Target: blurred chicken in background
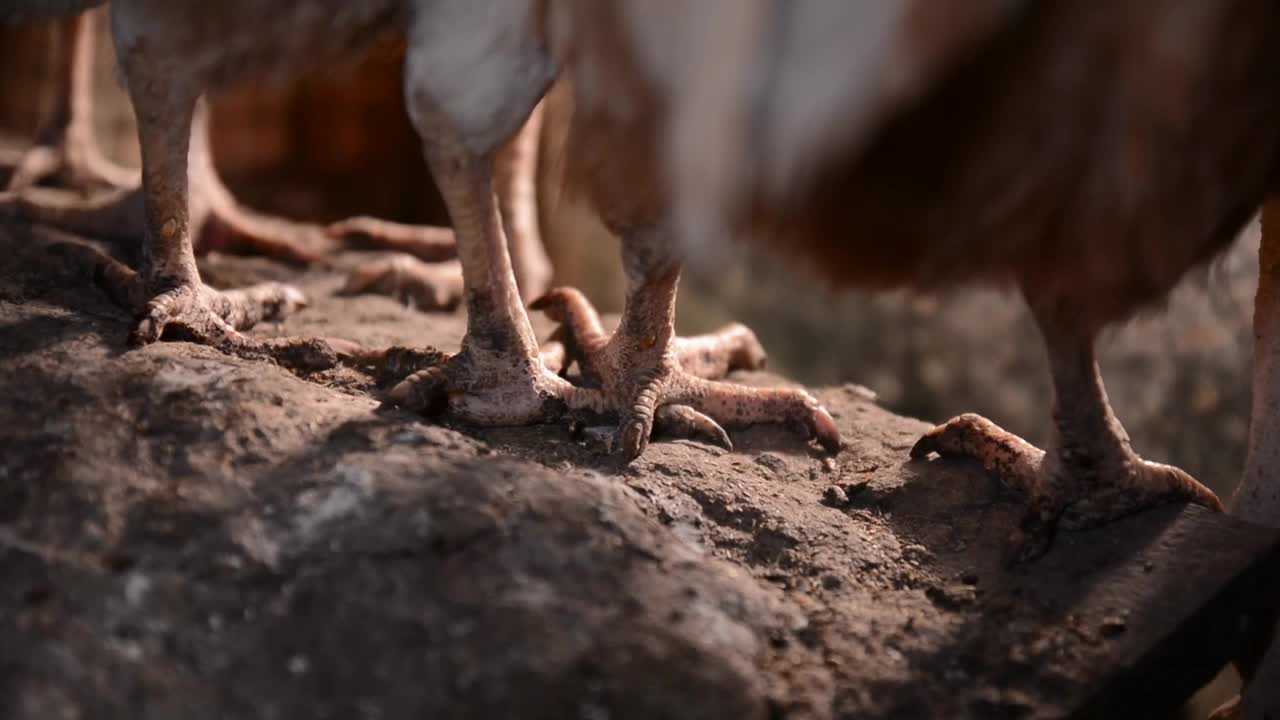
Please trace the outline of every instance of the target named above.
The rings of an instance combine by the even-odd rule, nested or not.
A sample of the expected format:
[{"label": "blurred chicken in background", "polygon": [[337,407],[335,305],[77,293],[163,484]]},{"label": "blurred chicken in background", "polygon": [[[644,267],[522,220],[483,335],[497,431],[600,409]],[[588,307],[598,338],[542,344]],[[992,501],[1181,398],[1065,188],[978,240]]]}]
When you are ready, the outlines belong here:
[{"label": "blurred chicken in background", "polygon": [[[422,189],[432,185],[419,158],[403,149],[417,138],[404,115],[400,80],[404,54],[403,37],[383,43],[360,64],[288,90],[270,81],[221,97],[214,113],[220,117],[219,165],[248,180],[249,192],[284,214],[313,219],[305,223],[259,213],[236,201],[215,170],[207,103],[199,104],[193,121],[191,151],[192,222],[204,250],[251,252],[299,263],[318,263],[344,246],[399,251],[402,256],[381,258],[350,271],[346,292],[381,292],[412,301],[423,309],[453,309],[461,298],[461,275],[454,258],[453,233],[446,227],[382,220],[374,215],[447,223],[440,201],[422,203]],[[30,148],[7,150],[9,204],[26,219],[93,237],[128,240],[142,235],[142,197],[138,172],[108,157],[110,153],[138,162],[136,134],[126,98],[114,85],[115,65],[101,9],[10,33],[38,46],[43,34],[53,57],[40,64],[37,51],[18,42],[11,63],[25,72],[8,76],[15,88],[4,88],[10,125],[31,121],[14,110],[41,104],[19,102],[22,95],[52,95]],[[511,228],[513,262],[522,291],[531,299],[544,292],[552,271],[539,235],[535,186],[542,113],[537,113],[503,152],[498,163],[502,210]],[[24,88],[40,65],[53,69],[51,81]],[[71,190],[73,194],[31,190],[42,181]],[[105,141],[99,138],[99,113],[110,123]],[[371,183],[361,176],[374,172],[390,183]]]},{"label": "blurred chicken in background", "polygon": [[[1280,159],[1280,51],[1264,32],[1280,19],[1280,9],[1268,2],[980,3],[949,7],[929,2],[712,2],[690,5],[620,2],[575,4],[560,24],[577,85],[574,138],[582,138],[590,192],[609,181],[605,168],[620,167],[666,217],[695,256],[730,234],[751,234],[788,253],[806,256],[815,268],[840,285],[933,290],[973,283],[1010,287],[1022,293],[1043,338],[1053,379],[1053,434],[1045,452],[977,415],[961,415],[923,437],[911,455],[974,456],[1005,484],[1026,491],[1029,505],[1019,540],[1024,558],[1043,553],[1058,523],[1097,524],[1157,503],[1185,499],[1221,509],[1215,495],[1179,469],[1139,459],[1112,410],[1098,372],[1095,347],[1101,329],[1161,303],[1185,274],[1222,254],[1276,188]],[[1264,225],[1252,426],[1241,512],[1280,525],[1280,488],[1273,478],[1280,407],[1280,385],[1273,380],[1277,338],[1273,324],[1270,259],[1279,240]]]}]

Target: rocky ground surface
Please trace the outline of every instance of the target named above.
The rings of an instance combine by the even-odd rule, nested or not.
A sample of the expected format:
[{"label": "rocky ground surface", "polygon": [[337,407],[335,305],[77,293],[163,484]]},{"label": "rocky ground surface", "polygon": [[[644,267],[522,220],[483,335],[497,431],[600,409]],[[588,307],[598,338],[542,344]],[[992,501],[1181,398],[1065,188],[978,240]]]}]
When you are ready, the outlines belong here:
[{"label": "rocky ground surface", "polygon": [[[1251,576],[1276,562],[1275,537],[1194,509],[1164,508],[1099,531],[1063,535],[1043,562],[1009,572],[999,562],[1020,505],[971,463],[907,461],[907,450],[927,425],[886,411],[859,385],[816,390],[842,428],[848,447],[831,459],[778,426],[733,431],[733,453],[687,441],[656,442],[639,461],[625,467],[558,425],[482,431],[380,407],[375,381],[350,367],[305,376],[180,341],[128,350],[129,316],[60,266],[42,247],[54,234],[0,223],[0,495],[0,716],[7,718],[785,718],[1048,717],[1137,707],[1153,714],[1173,707],[1217,671],[1237,638],[1235,610],[1257,595]],[[317,334],[377,345],[457,346],[462,316],[419,313],[381,297],[336,297],[341,275],[240,258],[206,258],[203,272],[216,285],[289,278],[313,296],[313,307],[262,334]],[[747,384],[779,381],[755,372],[734,378]]]}]

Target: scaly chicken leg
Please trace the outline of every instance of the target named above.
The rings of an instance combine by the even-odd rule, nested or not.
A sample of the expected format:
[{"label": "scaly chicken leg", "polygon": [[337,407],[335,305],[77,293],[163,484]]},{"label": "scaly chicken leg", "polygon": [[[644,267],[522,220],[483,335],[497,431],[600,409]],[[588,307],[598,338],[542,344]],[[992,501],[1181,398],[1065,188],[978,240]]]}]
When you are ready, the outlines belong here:
[{"label": "scaly chicken leg", "polygon": [[[410,30],[406,78],[409,115],[423,140],[424,154],[446,204],[454,228],[463,278],[468,324],[460,352],[439,365],[416,372],[390,390],[389,400],[424,411],[446,411],[466,421],[484,425],[513,425],[557,419],[566,409],[604,411],[605,405],[599,391],[575,387],[551,371],[544,362],[520,298],[507,249],[506,235],[494,191],[493,152],[525,123],[556,72],[536,32],[532,5],[514,5],[500,15],[478,11],[463,3],[441,3],[421,8]],[[447,44],[453,49],[452,66],[470,69],[464,82],[424,61]],[[450,42],[462,29],[476,33],[474,40],[462,45]],[[476,86],[488,91],[477,95]]]},{"label": "scaly chicken leg", "polygon": [[[333,245],[321,227],[260,214],[238,203],[222,182],[215,169],[209,145],[208,110],[205,101],[198,101],[193,112],[189,159],[189,223],[192,235],[203,250],[237,248],[300,264],[320,262]],[[37,188],[24,189],[0,201],[0,207],[31,222],[55,227],[82,235],[124,241],[135,239],[144,233],[144,189],[136,183],[85,198]]]},{"label": "scaly chicken leg", "polygon": [[1019,560],[1033,559],[1046,552],[1059,523],[1069,528],[1096,525],[1163,502],[1192,501],[1220,511],[1223,507],[1214,493],[1176,467],[1145,461],[1132,450],[1127,433],[1111,410],[1094,355],[1096,330],[1078,327],[1068,312],[1059,312],[1030,301],[1046,346],[1052,376],[1054,439],[1046,452],[975,414],[963,414],[930,431],[912,447],[911,457],[921,459],[934,452],[944,457],[974,457],[1003,484],[1028,495],[1028,509],[1012,543]]},{"label": "scaly chicken leg", "polygon": [[[452,309],[461,301],[462,281],[459,266],[449,261],[457,256],[453,232],[446,228],[402,224],[369,217],[357,217],[334,223],[327,229],[331,236],[384,249],[403,251],[403,255],[369,263],[350,273],[343,291],[347,294],[373,292],[392,296],[422,309]],[[551,276],[551,265],[541,239],[536,184],[544,104],[539,103],[516,135],[496,151],[494,158],[494,183],[508,243],[508,248],[521,298],[528,303],[546,292]]]},{"label": "scaly chicken leg", "polygon": [[627,232],[623,234],[622,252],[628,287],[621,323],[611,337],[604,334],[587,303],[556,293],[534,304],[534,309],[548,309],[552,318],[562,322],[569,337],[570,356],[578,360],[586,376],[598,383],[621,420],[615,445],[628,460],[639,456],[647,446],[656,421],[674,427],[683,434],[701,435],[728,447],[729,440],[721,425],[739,426],[780,420],[797,425],[829,451],[836,452],[841,442],[833,419],[810,394],[800,389],[758,389],[709,380],[707,376],[724,375],[737,364],[763,363],[763,352],[753,336],[741,326],[727,328],[716,335],[683,340],[674,336],[674,312],[680,265],[664,230]]},{"label": "scaly chicken leg", "polygon": [[[543,312],[561,326],[544,347],[544,357],[550,348],[562,347],[564,355],[560,362],[563,368],[577,361],[583,385],[602,387],[612,368],[599,365],[600,361],[610,357],[606,351],[611,337],[604,329],[597,312],[581,292],[570,287],[557,287],[529,306]],[[739,323],[732,323],[715,332],[693,337],[672,337],[671,350],[678,368],[694,377],[709,380],[722,379],[735,370],[759,370],[765,366],[767,358],[763,347],[750,329]],[[715,421],[691,407],[683,405],[663,405],[657,407],[654,416],[654,432],[678,437],[699,438],[727,449],[733,449],[727,433]]]},{"label": "scaly chicken leg", "polygon": [[188,147],[198,98],[189,87],[171,80],[164,66],[141,49],[122,58],[130,95],[137,118],[143,167],[142,178],[145,223],[141,272],[134,276],[124,273],[99,273],[99,279],[116,286],[108,289],[115,298],[133,298],[141,304],[131,340],[136,343],[157,342],[169,326],[180,326],[201,342],[233,350],[261,350],[260,344],[242,337],[237,330],[248,328],[261,319],[280,317],[305,305],[305,299],[299,290],[279,283],[266,283],[240,291],[219,292],[202,284],[196,267],[189,221],[191,216],[188,180]]},{"label": "scaly chicken leg", "polygon": [[68,186],[86,191],[97,188],[127,188],[137,186],[139,173],[116,164],[105,157],[95,139],[93,124],[93,73],[96,39],[95,26],[101,14],[95,11],[62,18],[58,22],[58,31],[70,52],[69,60],[60,66],[55,91],[55,111],[48,123],[39,131],[36,144],[21,155],[10,175],[5,190],[19,191],[53,176]]},{"label": "scaly chicken leg", "polygon": [[[49,126],[41,132],[36,145],[21,156],[6,189],[15,194],[0,201],[6,210],[32,222],[50,225],[81,234],[118,239],[133,239],[143,233],[143,194],[137,171],[121,167],[104,158],[93,133],[93,73],[97,27],[102,11],[92,10],[60,20],[60,29],[71,52],[64,64],[57,91],[59,106]],[[205,246],[239,246],[261,254],[306,264],[319,260],[332,243],[319,227],[261,215],[239,204],[223,184],[214,167],[209,142],[208,110],[203,103],[198,103],[191,123],[190,194],[192,201],[189,220],[195,238],[203,238]],[[50,177],[87,198],[35,191],[30,187]],[[89,194],[105,187],[107,193]]]},{"label": "scaly chicken leg", "polygon": [[456,234],[468,314],[468,326],[460,352],[442,364],[413,374],[389,391],[391,401],[425,411],[447,411],[468,421],[488,425],[522,424],[551,419],[561,414],[566,402],[583,394],[545,367],[514,282],[502,224],[491,187],[492,177],[489,163],[469,151],[457,132],[435,110],[423,108],[414,115],[424,140],[424,152],[447,205]]}]

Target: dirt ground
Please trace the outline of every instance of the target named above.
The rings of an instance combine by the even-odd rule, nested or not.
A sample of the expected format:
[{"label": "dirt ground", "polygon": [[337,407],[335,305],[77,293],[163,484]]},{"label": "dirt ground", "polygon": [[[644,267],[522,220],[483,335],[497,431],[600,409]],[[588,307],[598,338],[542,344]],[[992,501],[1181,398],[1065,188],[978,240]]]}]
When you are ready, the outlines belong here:
[{"label": "dirt ground", "polygon": [[[1158,712],[1175,706],[1216,671],[1231,650],[1232,632],[1208,632],[1241,589],[1232,583],[1275,545],[1271,535],[1244,533],[1196,509],[1164,508],[1099,532],[1069,534],[1035,567],[1006,572],[998,564],[1019,503],[969,463],[906,461],[907,450],[927,424],[887,413],[858,385],[816,390],[840,425],[848,446],[832,460],[777,426],[733,431],[733,453],[685,441],[655,443],[639,461],[624,467],[559,426],[480,431],[380,407],[372,379],[345,367],[302,378],[278,367],[179,342],[127,349],[128,315],[59,264],[43,246],[57,234],[0,222],[0,496],[0,716],[8,718],[345,718],[460,717],[601,718],[1054,717],[1115,702]],[[338,336],[372,345],[457,346],[462,316],[418,313],[379,296],[337,297],[338,273],[295,270],[263,260],[215,256],[202,269],[215,286],[283,278],[299,283],[315,304],[282,325],[255,332]],[[1141,673],[1158,649],[1160,692]],[[1243,548],[1238,557],[1212,553],[1225,542]],[[746,374],[743,383],[778,382],[771,375]],[[1173,625],[1196,630],[1170,637]]]}]

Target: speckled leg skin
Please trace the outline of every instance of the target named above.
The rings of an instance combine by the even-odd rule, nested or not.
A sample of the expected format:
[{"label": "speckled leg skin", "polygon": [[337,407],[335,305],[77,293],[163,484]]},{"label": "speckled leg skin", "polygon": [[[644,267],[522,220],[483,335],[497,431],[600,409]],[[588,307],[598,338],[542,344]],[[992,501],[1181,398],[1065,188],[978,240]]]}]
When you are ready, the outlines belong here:
[{"label": "speckled leg skin", "polygon": [[785,422],[802,428],[807,438],[816,439],[828,452],[837,452],[841,443],[833,419],[809,393],[800,389],[758,389],[709,380],[738,367],[760,367],[765,355],[751,332],[738,324],[711,335],[683,340],[674,337],[674,306],[680,267],[670,254],[667,240],[659,234],[630,234],[623,238],[623,257],[629,285],[622,321],[611,338],[603,332],[593,308],[574,290],[559,288],[533,304],[561,323],[569,357],[577,360],[585,380],[599,385],[613,410],[622,416],[614,447],[629,460],[639,456],[647,446],[657,420],[679,434],[701,437],[723,446],[732,447],[721,425],[740,426],[766,422]]},{"label": "speckled leg skin", "polygon": [[391,297],[416,309],[427,311],[450,311],[457,307],[463,296],[463,282],[460,265],[456,260],[439,263],[425,263],[410,255],[396,255],[367,263],[349,273],[340,294],[349,295],[369,293]]},{"label": "speckled leg skin", "polygon": [[387,398],[393,403],[430,413],[446,412],[465,421],[482,425],[515,425],[554,421],[570,409],[598,411],[602,407],[597,391],[575,388],[545,366],[517,290],[507,250],[502,221],[492,189],[492,169],[488,161],[467,150],[448,120],[432,108],[420,108],[416,120],[424,140],[424,152],[448,208],[456,235],[469,323],[460,352],[439,364],[414,373],[391,389]]},{"label": "speckled leg skin", "polygon": [[970,457],[980,460],[987,471],[1006,485],[1028,495],[1028,510],[1012,541],[1013,560],[1031,560],[1047,552],[1058,524],[1071,528],[1094,526],[1165,502],[1193,502],[1221,511],[1223,507],[1214,493],[1178,468],[1142,460],[1132,451],[1126,431],[1112,413],[1094,356],[1092,335],[1065,331],[1039,318],[1049,355],[1054,388],[1055,442],[1046,453],[979,416],[968,414],[954,418],[924,435],[911,450],[911,457],[921,459],[934,452],[943,457]]},{"label": "speckled leg skin", "polygon": [[94,271],[94,276],[125,287],[109,288],[114,297],[130,299],[139,318],[130,338],[136,345],[159,341],[168,327],[178,328],[197,341],[242,354],[289,352],[298,344],[293,341],[259,341],[246,338],[237,332],[263,319],[280,317],[306,304],[301,292],[284,284],[268,283],[244,289],[220,292],[203,285],[196,267],[189,224],[188,149],[196,97],[159,75],[143,51],[129,55],[124,68],[137,118],[143,167],[144,222],[142,268],[131,280],[123,269]]},{"label": "speckled leg skin", "polygon": [[512,139],[498,149],[494,157],[495,189],[507,237],[510,257],[516,284],[522,300],[527,303],[545,293],[551,280],[552,267],[540,234],[537,182],[537,175],[544,102],[539,102],[521,128]]},{"label": "speckled leg skin", "polygon": [[1264,205],[1261,220],[1262,229],[1259,263],[1259,279],[1255,302],[1251,423],[1247,458],[1242,480],[1232,499],[1231,514],[1249,521],[1273,527],[1280,527],[1280,477],[1276,474],[1280,465],[1280,200],[1273,199]]},{"label": "speckled leg skin", "polygon": [[92,95],[95,24],[101,16],[101,11],[92,11],[61,20],[59,29],[72,52],[58,80],[57,97],[58,106],[50,123],[38,134],[37,143],[21,156],[9,177],[5,191],[17,192],[52,177],[72,188],[84,192],[96,189],[130,188],[137,185],[137,173],[110,161],[103,154],[94,137],[92,122]]},{"label": "speckled leg skin", "polygon": [[[141,275],[118,261],[85,244],[66,242],[51,246],[50,250],[97,284],[117,303],[135,312],[142,312],[161,307],[167,325],[186,337],[242,357],[273,360],[294,370],[313,371],[334,366],[343,355],[356,351],[352,345],[339,340],[295,337],[261,339],[247,337],[238,332],[263,321],[277,321],[306,304],[302,295],[290,286],[270,282],[222,292],[203,286],[185,286],[149,299]],[[142,328],[135,329],[135,343]],[[148,331],[154,331],[154,325],[147,325]]]},{"label": "speckled leg skin", "polygon": [[[371,293],[387,295],[423,310],[452,310],[462,299],[461,267],[455,261],[457,250],[453,230],[446,228],[401,224],[369,217],[356,217],[328,226],[328,233],[349,245],[403,252],[404,256],[376,260],[352,271],[348,277],[344,293]],[[519,132],[494,154],[494,184],[508,244],[509,256],[521,298],[527,302],[545,292],[551,275],[551,266],[540,236],[536,187],[537,166],[543,107],[539,104]]]},{"label": "speckled leg skin", "polygon": [[[675,336],[671,339],[672,349],[682,370],[693,376],[710,380],[722,379],[734,370],[763,370],[767,364],[767,354],[752,330],[740,323],[731,323],[714,332],[690,337]],[[577,360],[587,382],[599,384],[598,370],[591,362],[608,344],[609,337],[602,327],[597,311],[587,298],[574,287],[556,287],[531,304],[529,308],[541,311],[562,327],[551,337],[564,344],[564,366]],[[590,351],[590,355],[584,354],[584,347]]]}]

